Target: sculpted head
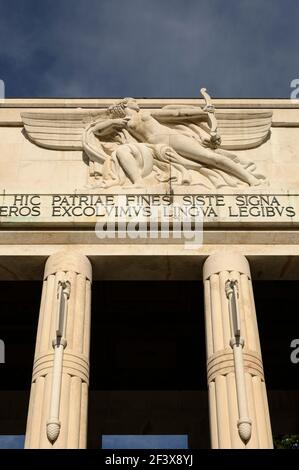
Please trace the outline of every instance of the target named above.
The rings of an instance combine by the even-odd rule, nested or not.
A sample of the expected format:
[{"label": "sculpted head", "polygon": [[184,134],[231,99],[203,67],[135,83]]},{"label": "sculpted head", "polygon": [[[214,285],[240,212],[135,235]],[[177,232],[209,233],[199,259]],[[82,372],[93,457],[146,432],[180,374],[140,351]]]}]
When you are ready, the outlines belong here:
[{"label": "sculpted head", "polygon": [[140,108],[137,102],[134,98],[129,97],[121,100],[117,102],[108,108],[109,111],[113,118],[114,117],[125,117],[126,115],[126,108],[139,112]]}]

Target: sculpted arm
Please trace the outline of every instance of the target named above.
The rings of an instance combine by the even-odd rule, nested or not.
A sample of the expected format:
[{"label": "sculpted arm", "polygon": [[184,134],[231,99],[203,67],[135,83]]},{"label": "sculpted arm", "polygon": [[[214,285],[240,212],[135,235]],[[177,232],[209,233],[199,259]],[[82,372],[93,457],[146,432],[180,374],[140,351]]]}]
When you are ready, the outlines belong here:
[{"label": "sculpted arm", "polygon": [[113,131],[122,129],[122,128],[126,127],[127,122],[128,118],[119,118],[115,119],[110,119],[102,120],[98,122],[95,122],[93,127],[92,130],[95,135],[102,136],[111,134]]},{"label": "sculpted arm", "polygon": [[208,117],[207,116],[207,112],[198,106],[189,106],[191,107],[180,105],[182,106],[174,105],[169,105],[159,109],[155,110],[151,112],[152,116],[157,119],[162,121],[168,121],[184,119],[196,119],[201,118],[203,121],[207,121]]}]

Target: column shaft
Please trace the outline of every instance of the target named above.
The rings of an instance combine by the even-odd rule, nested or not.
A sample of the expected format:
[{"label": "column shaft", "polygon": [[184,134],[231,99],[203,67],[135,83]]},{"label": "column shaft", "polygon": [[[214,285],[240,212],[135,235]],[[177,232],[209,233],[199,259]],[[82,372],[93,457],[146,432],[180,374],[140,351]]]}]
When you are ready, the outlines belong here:
[{"label": "column shaft", "polygon": [[[25,448],[86,448],[89,363],[90,324],[91,294],[91,266],[89,260],[81,254],[71,251],[54,254],[47,260],[44,277],[34,362],[32,383],[26,433]],[[53,414],[58,414],[57,424],[51,424]],[[51,440],[51,430],[58,436]],[[67,285],[68,289],[67,293],[60,288]],[[61,295],[65,296],[61,304]]]},{"label": "column shaft", "polygon": [[[212,448],[272,448],[273,446],[262,360],[249,264],[244,256],[234,253],[221,253],[211,256],[205,261],[204,270],[206,340],[208,377],[210,420],[211,442]],[[231,290],[228,296],[228,285],[235,285],[238,291],[236,308],[232,302],[235,298]],[[239,319],[239,331],[232,320],[232,316]],[[245,423],[240,419],[240,414],[249,414]],[[251,437],[243,437],[247,433]],[[233,330],[237,332],[233,337]],[[252,431],[248,433],[248,427]]]}]

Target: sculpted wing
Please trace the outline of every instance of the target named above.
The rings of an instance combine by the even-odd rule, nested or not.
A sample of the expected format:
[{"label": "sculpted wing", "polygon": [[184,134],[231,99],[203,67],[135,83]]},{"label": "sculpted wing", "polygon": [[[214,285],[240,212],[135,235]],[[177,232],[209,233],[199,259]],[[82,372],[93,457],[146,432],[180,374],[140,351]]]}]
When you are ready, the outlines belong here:
[{"label": "sculpted wing", "polygon": [[[272,111],[266,110],[240,109],[231,109],[221,110],[215,110],[215,115],[218,122],[218,132],[221,137],[221,144],[220,148],[230,150],[237,150],[248,149],[257,147],[267,140],[270,134],[270,130],[272,121]],[[171,105],[162,107],[163,113],[158,110],[153,110],[152,115],[160,122],[175,127],[179,130],[202,140],[209,138],[210,130],[208,123],[208,116],[201,108],[194,106],[182,106]],[[166,115],[169,110],[169,116]]]},{"label": "sculpted wing", "polygon": [[40,112],[39,111],[25,112],[21,113],[22,118],[27,136],[32,142],[42,147],[50,149],[67,150],[83,150],[82,140],[83,134],[88,125],[92,122],[103,117],[104,120],[107,115],[107,110],[105,109],[94,111],[78,109],[73,110]]},{"label": "sculpted wing", "polygon": [[229,150],[235,150],[248,149],[257,147],[267,140],[270,134],[270,130],[272,122],[272,111],[264,110],[219,110],[215,113],[218,123],[218,130],[222,140],[221,148]]},{"label": "sculpted wing", "polygon": [[[21,113],[27,135],[32,142],[44,148],[64,150],[83,150],[82,137],[88,125],[98,119],[107,117],[107,109],[102,109],[95,111],[78,109],[62,111],[53,111],[41,112],[35,111]],[[215,115],[218,122],[218,131],[221,137],[221,148],[229,150],[237,150],[254,148],[259,146],[269,137],[272,119],[272,111],[244,109],[240,110],[229,109],[231,110],[216,110]],[[207,113],[197,106],[186,106],[170,105],[157,110],[152,110],[152,116],[161,122],[202,140],[209,138],[210,134]]]}]

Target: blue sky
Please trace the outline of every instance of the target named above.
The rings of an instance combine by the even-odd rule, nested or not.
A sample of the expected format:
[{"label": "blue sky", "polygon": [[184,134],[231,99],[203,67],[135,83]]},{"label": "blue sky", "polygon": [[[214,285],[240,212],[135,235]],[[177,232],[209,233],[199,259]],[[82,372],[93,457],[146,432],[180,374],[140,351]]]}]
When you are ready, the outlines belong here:
[{"label": "blue sky", "polygon": [[105,449],[188,449],[188,435],[102,435],[102,448]]},{"label": "blue sky", "polygon": [[[188,435],[104,435],[102,438],[102,447],[99,441],[99,448],[108,449],[188,449]],[[22,435],[17,436],[9,435],[2,435],[0,438],[0,449],[24,449],[24,441],[25,437]]]},{"label": "blue sky", "polygon": [[124,96],[147,97],[198,97],[200,87],[206,86],[213,97],[289,97],[291,80],[299,77],[299,0],[25,0],[0,0],[0,79],[5,81],[7,97],[119,97]]},{"label": "blue sky", "polygon": [[0,449],[23,449],[24,447],[25,436],[21,435],[0,435]]}]

